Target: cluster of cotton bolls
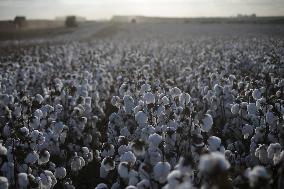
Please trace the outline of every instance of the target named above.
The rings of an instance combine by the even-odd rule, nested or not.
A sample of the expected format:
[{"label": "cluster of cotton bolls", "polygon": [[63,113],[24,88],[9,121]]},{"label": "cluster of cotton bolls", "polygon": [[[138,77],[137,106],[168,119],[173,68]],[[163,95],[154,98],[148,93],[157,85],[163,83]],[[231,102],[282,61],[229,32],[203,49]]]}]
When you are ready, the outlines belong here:
[{"label": "cluster of cotton bolls", "polygon": [[[106,72],[104,67],[86,64],[91,68],[84,68],[85,64],[79,65],[79,69],[74,69],[72,72],[66,71],[72,62],[65,62],[65,60],[58,60],[58,64],[51,64],[49,61],[60,58],[60,51],[65,51],[64,47],[56,47],[57,57],[44,57],[43,51],[34,55],[32,50],[28,51],[32,55],[26,55],[20,64],[16,62],[7,65],[6,69],[1,69],[0,86],[0,128],[1,132],[0,149],[0,162],[1,188],[47,188],[62,187],[73,188],[72,178],[84,167],[95,158],[100,145],[100,129],[97,124],[105,117],[105,99],[108,98],[107,92],[110,87],[112,77]],[[16,61],[16,55],[9,57],[11,61]],[[50,77],[51,73],[55,77]],[[63,57],[68,59],[67,55]]]},{"label": "cluster of cotton bolls", "polygon": [[[114,38],[89,42],[71,42],[60,44],[49,44],[9,47],[1,47],[0,72],[0,188],[67,188],[84,188],[83,182],[92,183],[85,188],[108,189],[160,189],[221,188],[284,188],[284,80],[281,66],[284,62],[284,41],[277,38],[250,38],[238,36],[234,37],[187,37],[186,28],[179,30],[173,27],[164,29],[165,25],[149,27],[137,24],[130,27],[126,24],[127,32],[120,32]],[[87,171],[91,172],[87,178],[81,179]]]}]

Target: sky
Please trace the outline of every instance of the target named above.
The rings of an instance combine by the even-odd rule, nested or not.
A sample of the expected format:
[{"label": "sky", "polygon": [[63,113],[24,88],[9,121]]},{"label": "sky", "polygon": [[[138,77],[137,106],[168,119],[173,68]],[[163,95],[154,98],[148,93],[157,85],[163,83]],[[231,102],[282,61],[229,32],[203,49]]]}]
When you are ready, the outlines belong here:
[{"label": "sky", "polygon": [[0,20],[12,19],[17,15],[21,15],[25,16],[29,19],[52,19],[57,16],[72,15],[83,16],[90,20],[95,19],[108,19],[115,15],[133,15],[150,16],[173,17],[218,17],[235,16],[238,14],[250,14],[254,13],[260,16],[284,16],[284,0],[0,0]]}]

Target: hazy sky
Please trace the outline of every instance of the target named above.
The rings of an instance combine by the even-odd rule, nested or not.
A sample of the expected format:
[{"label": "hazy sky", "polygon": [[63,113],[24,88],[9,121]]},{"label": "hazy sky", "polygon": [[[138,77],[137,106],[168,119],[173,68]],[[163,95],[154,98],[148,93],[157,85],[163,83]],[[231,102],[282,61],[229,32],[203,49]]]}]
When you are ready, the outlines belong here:
[{"label": "hazy sky", "polygon": [[89,19],[96,19],[109,18],[113,15],[137,15],[154,16],[195,17],[206,16],[204,17],[215,16],[233,16],[239,13],[244,14],[248,14],[255,13],[262,16],[269,16],[284,15],[284,0],[0,0],[0,19],[13,19],[15,15],[24,15],[28,18],[53,18],[57,16],[69,15],[71,14],[83,16]]}]

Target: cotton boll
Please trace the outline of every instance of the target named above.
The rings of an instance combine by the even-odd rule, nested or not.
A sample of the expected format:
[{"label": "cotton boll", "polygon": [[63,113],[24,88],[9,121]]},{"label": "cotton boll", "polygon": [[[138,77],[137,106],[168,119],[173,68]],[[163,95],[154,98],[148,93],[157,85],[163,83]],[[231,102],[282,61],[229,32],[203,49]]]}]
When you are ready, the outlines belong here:
[{"label": "cotton boll", "polygon": [[6,147],[1,144],[3,143],[0,143],[0,156],[6,156],[7,154],[7,148]]},{"label": "cotton boll", "polygon": [[104,143],[103,145],[103,149],[101,153],[101,155],[102,157],[113,156],[115,152],[114,146],[112,144]]},{"label": "cotton boll", "polygon": [[7,178],[5,177],[0,176],[0,188],[3,189],[8,189],[9,187],[9,183]]},{"label": "cotton boll", "polygon": [[139,175],[137,171],[133,170],[132,169],[129,173],[129,180],[128,185],[132,185],[135,186],[139,181]]},{"label": "cotton boll", "polygon": [[61,122],[57,122],[55,123],[53,128],[55,133],[59,133],[58,134],[62,132],[64,128],[64,124]]},{"label": "cotton boll", "polygon": [[212,152],[212,153],[204,155],[202,155],[199,164],[199,170],[205,175],[210,175],[215,174],[216,171],[222,171],[222,172],[226,171],[230,168],[230,164],[225,158],[224,154],[222,154],[219,152]]},{"label": "cotton boll", "polygon": [[123,98],[125,110],[127,114],[131,114],[134,107],[135,107],[133,98],[131,96],[127,95],[126,94]]},{"label": "cotton boll", "polygon": [[132,142],[131,147],[133,151],[136,156],[143,156],[145,153],[144,141],[139,140],[135,140],[137,141]]},{"label": "cotton boll", "polygon": [[26,189],[29,183],[28,176],[26,173],[19,173],[18,176],[18,180],[19,188],[24,189]]},{"label": "cotton boll", "polygon": [[158,135],[160,134],[155,133],[153,134],[151,134],[148,139],[148,141],[152,146],[156,147],[160,146],[159,145],[162,141],[162,136]]},{"label": "cotton boll", "polygon": [[270,111],[269,110],[266,114],[266,121],[269,125],[273,125],[274,124],[276,120],[274,114]]},{"label": "cotton boll", "polygon": [[170,89],[170,93],[172,97],[172,98],[176,98],[177,97],[181,94],[181,90],[177,87],[172,88]]},{"label": "cotton boll", "polygon": [[137,185],[137,188],[140,189],[146,189],[150,188],[150,181],[146,179],[141,180]]},{"label": "cotton boll", "polygon": [[154,104],[155,102],[155,95],[153,93],[149,92],[148,92],[144,94],[143,98],[146,104]]},{"label": "cotton boll", "polygon": [[141,92],[142,94],[151,90],[151,85],[145,83],[145,84],[142,85],[140,90],[140,94]]},{"label": "cotton boll", "polygon": [[258,89],[254,89],[252,95],[254,99],[254,100],[258,100],[261,99],[261,91]]},{"label": "cotton boll", "polygon": [[66,174],[66,169],[63,167],[58,167],[55,169],[54,176],[59,179],[62,179],[66,176],[67,172]]},{"label": "cotton boll", "polygon": [[269,160],[268,157],[267,149],[266,145],[262,144],[264,145],[261,145],[257,148],[255,152],[255,156],[259,159],[261,163],[266,164],[267,164]]},{"label": "cotton boll", "polygon": [[168,185],[167,187],[168,189],[175,188],[182,182],[182,178],[183,176],[179,170],[174,170],[170,172],[167,177]]},{"label": "cotton boll", "polygon": [[247,106],[248,115],[249,114],[256,115],[257,113],[257,108],[255,103],[249,103]]},{"label": "cotton boll", "polygon": [[74,157],[71,162],[71,170],[75,172],[80,170],[85,164],[85,162],[83,158],[81,157],[77,157],[79,156],[75,157]]},{"label": "cotton boll", "polygon": [[245,124],[242,128],[242,133],[244,137],[244,139],[246,139],[250,136],[253,135],[254,131],[254,127],[248,124]]},{"label": "cotton boll", "polygon": [[29,164],[33,164],[37,162],[39,160],[39,156],[37,152],[36,151],[32,151],[26,156],[25,161],[25,163]]},{"label": "cotton boll", "polygon": [[100,177],[102,178],[106,178],[107,177],[109,172],[106,171],[104,167],[101,166],[100,169]]},{"label": "cotton boll", "polygon": [[120,177],[124,179],[128,179],[129,175],[130,167],[129,169],[129,164],[126,162],[120,162],[118,166],[118,173]]},{"label": "cotton boll", "polygon": [[147,116],[143,111],[140,111],[135,114],[135,119],[141,128],[142,127],[146,125],[148,121],[148,117]]},{"label": "cotton boll", "polygon": [[163,98],[162,96],[161,103],[166,106],[167,105],[171,102],[170,101],[167,96],[164,96]]},{"label": "cotton boll", "polygon": [[238,104],[233,104],[231,108],[232,115],[233,114],[235,115],[239,113],[240,109],[240,105]]},{"label": "cotton boll", "polygon": [[130,151],[126,152],[125,153],[121,155],[120,160],[122,162],[127,162],[131,165],[135,164],[136,160],[136,158],[134,154]]},{"label": "cotton boll", "polygon": [[251,187],[257,187],[255,186],[261,187],[261,183],[263,183],[263,181],[268,181],[270,177],[266,169],[262,166],[255,166],[251,171],[250,170],[248,174],[249,182]]},{"label": "cotton boll", "polygon": [[137,189],[137,187],[132,185],[128,186],[124,189]]},{"label": "cotton boll", "polygon": [[214,92],[216,96],[219,96],[223,94],[223,87],[217,84],[215,84],[214,87]]},{"label": "cotton boll", "polygon": [[179,102],[182,107],[184,107],[189,104],[191,96],[190,98],[190,95],[187,93],[182,93],[179,97]]},{"label": "cotton boll", "polygon": [[280,144],[278,143],[272,143],[272,145],[271,143],[267,149],[268,157],[268,158],[272,159],[274,163],[274,165],[278,164],[280,162],[281,158],[281,148],[282,148]]},{"label": "cotton boll", "polygon": [[149,156],[150,164],[154,166],[155,165],[160,161],[161,161],[162,157],[160,153],[157,151],[151,151],[153,152],[149,152]]},{"label": "cotton boll", "polygon": [[45,150],[41,152],[39,157],[38,162],[39,165],[47,163],[49,161],[50,155],[49,151]]},{"label": "cotton boll", "polygon": [[35,99],[39,104],[43,104],[41,103],[45,100],[44,99],[40,94],[36,94]]},{"label": "cotton boll", "polygon": [[205,132],[209,132],[211,130],[213,123],[213,119],[211,115],[209,114],[205,114],[204,119],[203,117],[202,122],[201,129]]},{"label": "cotton boll", "polygon": [[170,173],[171,167],[169,163],[167,162],[158,162],[154,167],[153,174],[154,172],[154,179],[160,183],[162,184],[166,182],[168,174]]},{"label": "cotton boll", "polygon": [[95,188],[96,189],[108,189],[108,186],[106,185],[107,184],[102,183],[98,184]]},{"label": "cotton boll", "polygon": [[221,140],[220,138],[215,136],[210,136],[212,137],[209,137],[207,141],[208,143],[208,145],[209,151],[213,152],[214,151],[219,151],[221,147]]},{"label": "cotton boll", "polygon": [[114,169],[115,167],[115,163],[112,157],[106,157],[102,160],[101,167],[102,167],[104,168],[106,172],[108,172]]},{"label": "cotton boll", "polygon": [[43,117],[43,113],[40,109],[36,109],[38,110],[35,110],[34,115],[36,117],[39,119],[41,119]]}]

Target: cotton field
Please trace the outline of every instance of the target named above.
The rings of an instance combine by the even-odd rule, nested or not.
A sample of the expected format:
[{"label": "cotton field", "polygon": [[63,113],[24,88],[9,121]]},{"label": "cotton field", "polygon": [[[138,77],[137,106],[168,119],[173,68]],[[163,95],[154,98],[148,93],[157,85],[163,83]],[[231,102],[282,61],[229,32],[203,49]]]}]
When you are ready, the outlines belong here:
[{"label": "cotton field", "polygon": [[263,189],[284,188],[284,26],[270,25],[166,24],[120,24],[114,32],[103,37],[94,37],[91,30],[86,29],[60,37],[13,40],[2,42],[0,49],[0,189],[43,189],[60,188],[71,189],[75,188],[112,189],[207,189],[212,188],[227,189],[240,188],[244,189],[251,188]]}]

